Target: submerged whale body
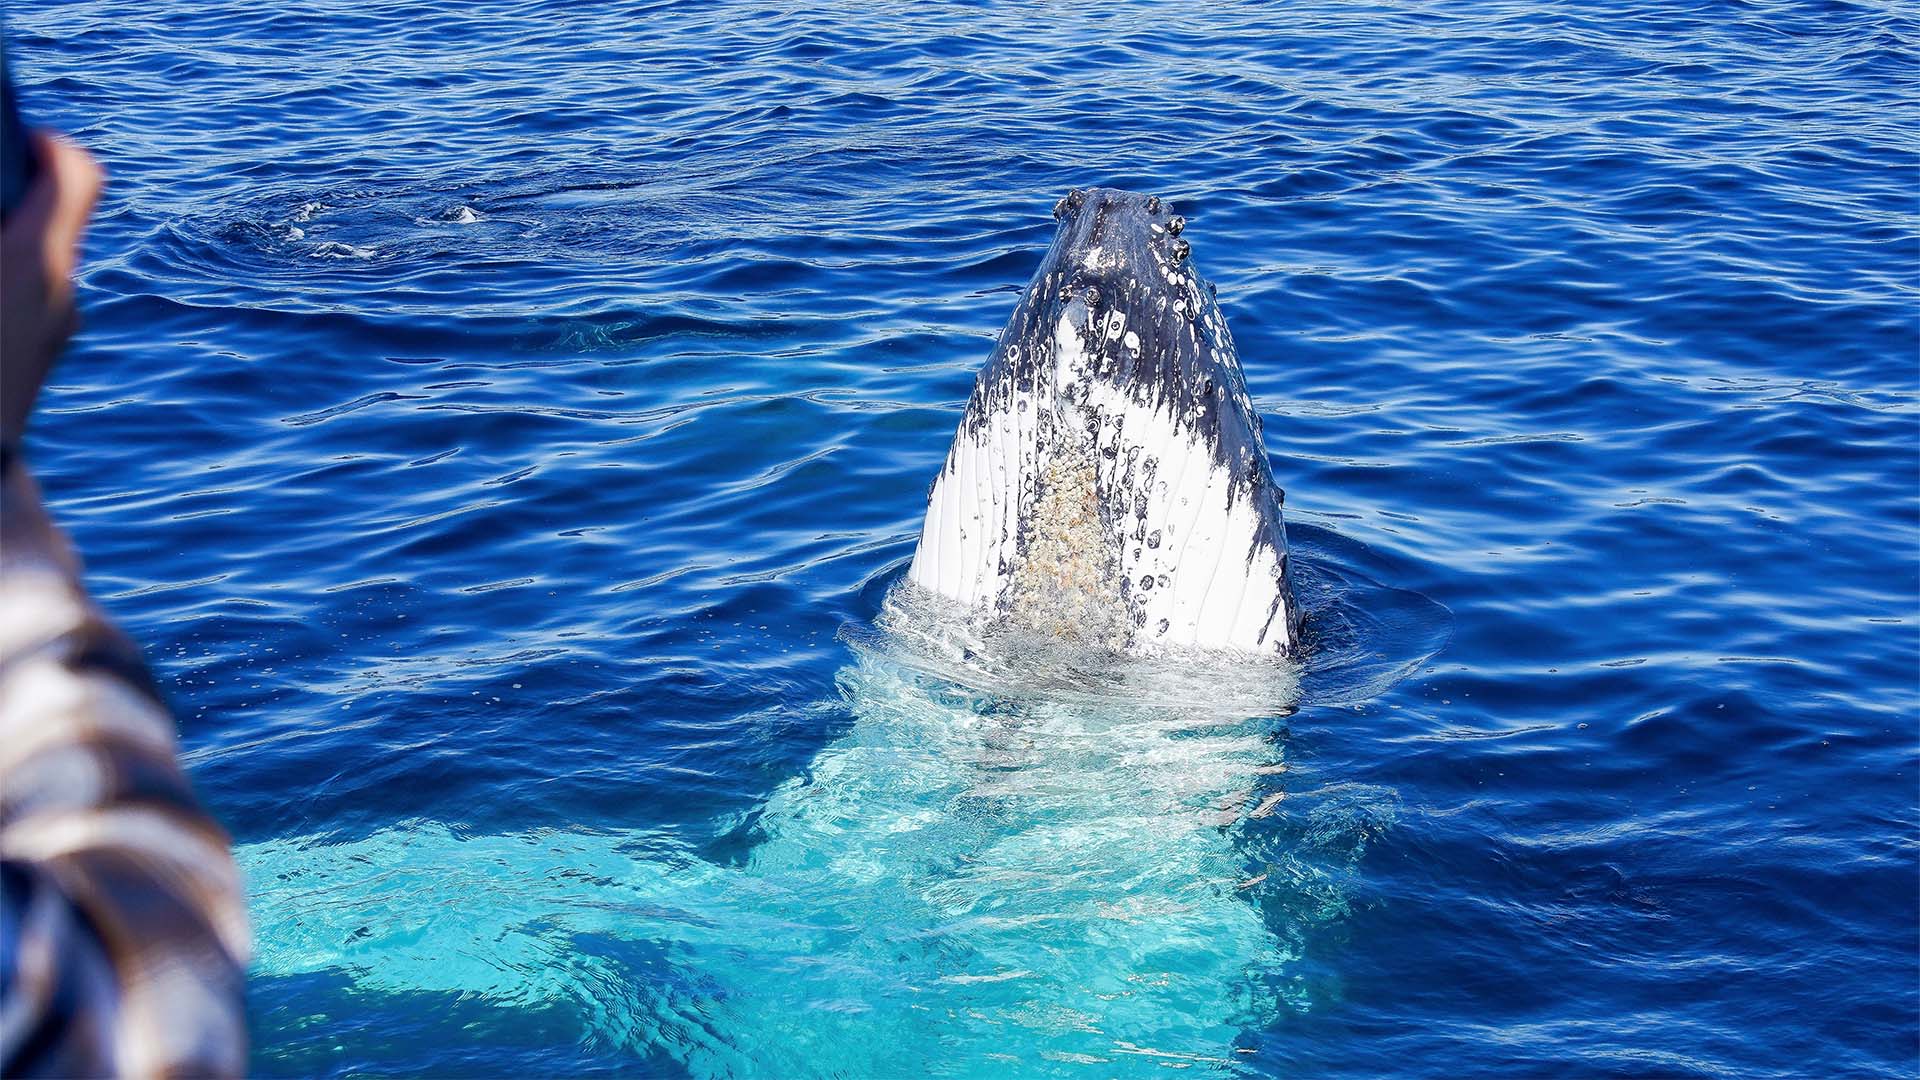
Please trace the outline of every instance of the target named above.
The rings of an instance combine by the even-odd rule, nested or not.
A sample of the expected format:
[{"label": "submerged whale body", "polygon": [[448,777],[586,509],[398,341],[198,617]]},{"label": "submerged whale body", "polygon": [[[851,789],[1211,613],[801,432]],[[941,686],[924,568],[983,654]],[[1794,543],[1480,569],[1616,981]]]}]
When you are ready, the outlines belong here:
[{"label": "submerged whale body", "polygon": [[1232,340],[1213,293],[1192,265],[1183,221],[1156,197],[1099,188],[1072,192],[1055,207],[1058,232],[976,383],[945,464],[935,481],[909,579],[984,615],[989,622],[1142,654],[1182,646],[1276,654],[1298,647],[1302,616],[1293,596],[1281,502]]}]

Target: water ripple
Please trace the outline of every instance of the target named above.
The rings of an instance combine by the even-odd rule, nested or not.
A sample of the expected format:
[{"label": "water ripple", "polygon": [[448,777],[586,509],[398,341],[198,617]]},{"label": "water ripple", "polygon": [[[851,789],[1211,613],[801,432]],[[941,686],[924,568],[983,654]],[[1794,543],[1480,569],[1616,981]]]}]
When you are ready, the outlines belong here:
[{"label": "water ripple", "polygon": [[[1908,1075],[1916,1027],[1915,744],[1920,453],[1911,11],[1850,0],[1720,0],[1688,7],[1554,2],[1044,6],[443,2],[146,5],[91,0],[8,13],[10,56],[31,111],[94,148],[113,174],[81,279],[89,329],[50,387],[28,448],[107,605],[147,647],[176,703],[195,780],[244,847],[265,959],[253,985],[256,1072],[276,1075],[782,1071],[1014,1072],[1105,1076],[1182,1064],[1225,1075]],[[989,717],[1086,735],[1016,694],[862,653],[978,366],[1051,233],[1051,201],[1092,182],[1151,189],[1178,204],[1238,341],[1288,503],[1313,639],[1295,702],[1235,734],[1163,731],[1022,758],[1013,742],[954,745],[984,779],[948,800],[928,748]],[[1194,959],[1184,993],[1101,982],[1157,947]],[[1151,936],[1176,896],[1218,940],[1192,952]],[[904,1004],[934,1000],[1055,1041],[939,1025]],[[1154,761],[1231,779],[1211,805]],[[835,892],[790,871],[813,854],[849,876]],[[746,973],[759,961],[797,965],[758,998]],[[1121,1026],[1099,1053],[1065,1035],[1102,1019]],[[753,1029],[788,1032],[753,1060],[735,1042]],[[913,820],[935,830],[904,843],[875,823]],[[725,951],[795,941],[808,957]],[[1154,1029],[1184,1001],[1191,1030]],[[1010,808],[1045,804],[1053,833]]]}]

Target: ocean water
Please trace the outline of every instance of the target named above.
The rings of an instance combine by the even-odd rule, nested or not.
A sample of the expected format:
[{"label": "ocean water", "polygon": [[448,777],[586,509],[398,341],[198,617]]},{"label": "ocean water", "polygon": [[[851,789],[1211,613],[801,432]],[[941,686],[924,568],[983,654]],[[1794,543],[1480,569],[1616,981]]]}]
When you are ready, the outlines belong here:
[{"label": "ocean water", "polygon": [[[257,931],[250,1020],[258,1075],[1063,1076],[1912,1076],[1920,1059],[1920,682],[1920,320],[1915,17],[1900,4],[1830,2],[1092,5],[355,3],[76,3],[10,8],[6,30],[29,115],[72,132],[112,173],[81,279],[86,328],[44,398],[28,452],[105,605],[145,646],[177,708],[192,776],[237,843]],[[1092,183],[1154,191],[1175,204],[1236,337],[1286,502],[1314,647],[1299,665],[1129,666],[1058,653],[959,653],[939,615],[895,591],[971,381],[1051,234],[1053,200]]]}]

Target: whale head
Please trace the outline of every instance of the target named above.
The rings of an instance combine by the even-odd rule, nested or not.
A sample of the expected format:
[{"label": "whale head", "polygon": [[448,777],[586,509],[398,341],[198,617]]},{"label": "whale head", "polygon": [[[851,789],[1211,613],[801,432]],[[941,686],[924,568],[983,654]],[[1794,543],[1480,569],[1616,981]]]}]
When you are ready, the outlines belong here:
[{"label": "whale head", "polygon": [[1281,502],[1236,351],[1212,289],[1195,270],[1184,220],[1157,197],[1097,188],[1072,191],[1055,206],[1056,235],[977,380],[951,450],[930,492],[927,516],[909,575],[917,585],[975,609],[991,624],[1142,654],[1185,647],[1286,655],[1298,647],[1302,617],[1293,596]]}]

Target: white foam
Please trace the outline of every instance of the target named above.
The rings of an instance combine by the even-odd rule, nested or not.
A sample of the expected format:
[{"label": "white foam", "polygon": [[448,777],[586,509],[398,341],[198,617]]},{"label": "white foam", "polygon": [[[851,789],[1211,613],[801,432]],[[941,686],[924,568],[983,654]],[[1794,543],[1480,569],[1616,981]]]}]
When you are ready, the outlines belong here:
[{"label": "white foam", "polygon": [[319,245],[310,253],[311,257],[341,259],[365,259],[373,257],[376,253],[374,248],[332,241],[328,241]]}]

